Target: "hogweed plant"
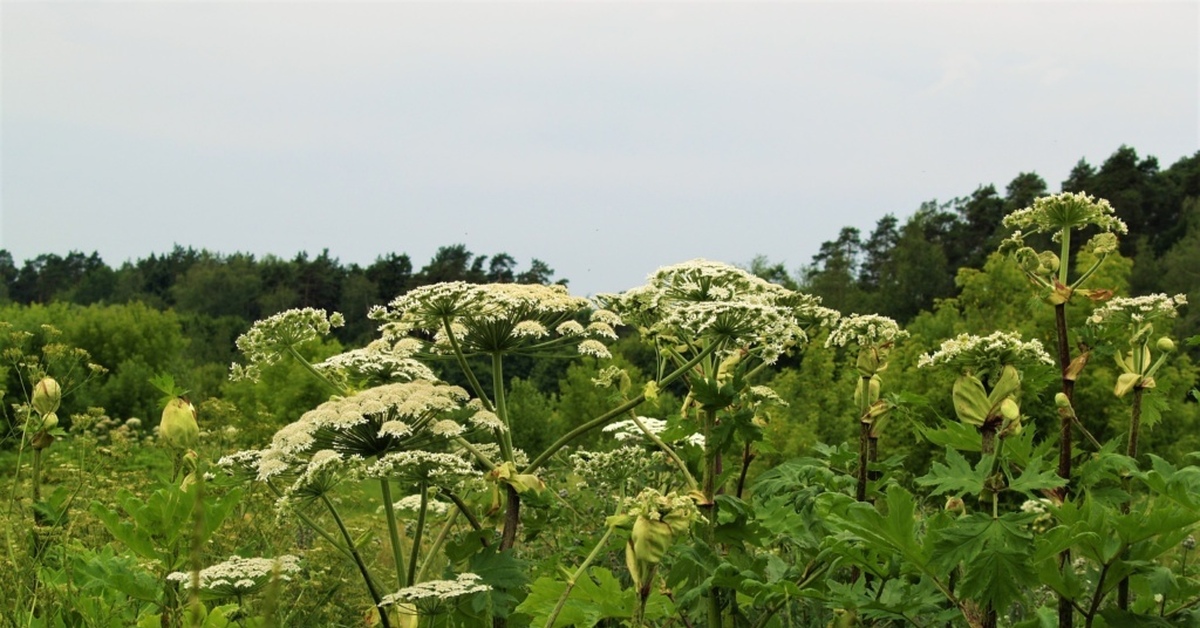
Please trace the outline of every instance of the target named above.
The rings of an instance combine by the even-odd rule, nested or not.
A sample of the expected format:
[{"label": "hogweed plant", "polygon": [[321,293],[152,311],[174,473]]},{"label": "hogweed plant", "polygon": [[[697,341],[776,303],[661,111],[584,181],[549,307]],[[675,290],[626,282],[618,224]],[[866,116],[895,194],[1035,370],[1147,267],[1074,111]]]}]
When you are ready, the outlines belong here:
[{"label": "hogweed plant", "polygon": [[[386,607],[385,598],[327,494],[345,479],[372,479],[379,484],[399,591],[421,584],[418,557],[427,525],[428,501],[418,504],[411,539],[402,539],[392,488],[396,482],[420,497],[435,489],[447,496],[474,527],[481,525],[463,498],[459,482],[478,477],[491,484],[494,510],[505,509],[499,550],[515,546],[520,522],[520,494],[545,488],[536,470],[570,441],[637,406],[643,396],[575,428],[532,461],[512,444],[511,429],[516,418],[509,413],[504,359],[524,355],[538,358],[611,357],[605,343],[615,339],[620,317],[570,293],[562,286],[498,284],[482,285],[453,282],[417,288],[370,312],[381,324],[382,338],[362,348],[311,365],[298,347],[329,332],[342,318],[312,309],[286,312],[256,324],[239,342],[249,364],[232,368],[234,378],[254,377],[259,369],[286,356],[300,361],[310,373],[324,381],[336,396],[277,433],[269,449],[232,455],[225,463],[246,468],[256,479],[266,482],[285,500],[297,495],[322,504],[334,520],[341,538],[321,532],[355,562],[376,606]],[[467,383],[467,389],[440,383],[424,361],[445,359],[458,368]],[[488,366],[486,376],[476,372],[479,357]],[[430,553],[447,537],[444,525]],[[381,621],[389,622],[388,613],[381,612]]]},{"label": "hogweed plant", "polygon": [[827,347],[843,347],[855,349],[855,369],[858,376],[854,393],[854,399],[860,423],[859,455],[856,496],[859,501],[866,501],[870,465],[876,462],[878,454],[877,448],[878,440],[892,408],[888,401],[881,398],[882,379],[881,375],[887,368],[889,354],[897,341],[909,336],[893,319],[877,315],[853,315],[840,319],[825,341]]},{"label": "hogweed plant", "polygon": [[[1153,294],[1142,297],[1113,299],[1095,311],[1088,320],[1089,324],[1122,332],[1129,348],[1118,348],[1114,358],[1120,370],[1112,393],[1120,399],[1132,392],[1129,427],[1125,454],[1135,460],[1138,455],[1139,434],[1142,428],[1144,392],[1156,387],[1154,376],[1176,347],[1173,340],[1164,335],[1154,339],[1155,324],[1170,321],[1177,317],[1178,308],[1186,304],[1186,297],[1182,294],[1171,297],[1164,294]],[[1118,602],[1120,609],[1129,609],[1129,579],[1124,577],[1119,584]],[[1128,500],[1122,504],[1122,511],[1128,513],[1131,505]],[[1129,481],[1124,484],[1129,491]]]},{"label": "hogweed plant", "polygon": [[[682,421],[695,421],[689,429],[704,437],[704,452],[698,502],[707,519],[703,538],[712,545],[720,515],[717,496],[723,487],[725,453],[739,440],[744,444],[736,496],[740,499],[747,470],[754,457],[752,444],[763,437],[759,423],[763,402],[779,397],[765,387],[751,385],[753,378],[785,353],[802,348],[812,328],[832,325],[838,314],[819,305],[819,299],[783,288],[735,267],[705,260],[696,260],[658,269],[645,285],[619,294],[599,295],[599,301],[637,329],[644,340],[653,344],[658,359],[657,378],[646,387],[651,394],[666,384],[664,375],[669,369],[684,370],[687,395],[680,413]],[[724,613],[735,611],[736,599],[725,587],[710,586],[706,592],[708,625],[721,626]],[[658,443],[671,455],[670,448]]]},{"label": "hogweed plant", "polygon": [[[1106,257],[1118,249],[1118,234],[1128,233],[1125,223],[1115,216],[1115,211],[1107,201],[1082,193],[1063,193],[1036,199],[1032,206],[1011,213],[1003,219],[1003,226],[1017,230],[1000,245],[1000,251],[1011,255],[1034,287],[1038,297],[1055,308],[1058,359],[1061,372],[1061,392],[1073,402],[1075,383],[1089,358],[1086,349],[1077,358],[1072,358],[1068,332],[1065,307],[1076,293],[1101,302],[1112,295],[1108,288],[1086,289],[1082,285],[1100,268]],[[1065,498],[1071,478],[1073,427],[1079,421],[1065,418],[1060,421],[1058,474],[1068,482],[1061,488]],[[1092,264],[1071,278],[1072,232],[1090,228],[1099,230],[1084,246],[1095,256]],[[1035,250],[1025,244],[1026,234],[1049,234],[1059,245],[1059,252]],[[1066,599],[1059,601],[1059,623],[1064,628],[1071,627],[1073,614]],[[1064,555],[1061,562],[1065,565],[1069,562],[1069,557]]]}]

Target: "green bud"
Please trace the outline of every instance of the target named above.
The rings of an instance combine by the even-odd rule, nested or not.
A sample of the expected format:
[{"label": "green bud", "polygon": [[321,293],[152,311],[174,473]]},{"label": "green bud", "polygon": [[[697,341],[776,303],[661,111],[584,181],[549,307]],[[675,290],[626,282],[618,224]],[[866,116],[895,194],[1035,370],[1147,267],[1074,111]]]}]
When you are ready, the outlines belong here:
[{"label": "green bud", "polygon": [[1176,344],[1168,337],[1163,336],[1156,343],[1158,350],[1167,353],[1176,351]]},{"label": "green bud", "polygon": [[44,415],[42,419],[42,429],[47,430],[51,429],[57,426],[59,422],[59,420],[56,413],[51,412],[51,413]]},{"label": "green bud", "polygon": [[1055,396],[1055,403],[1056,407],[1061,408],[1071,408],[1071,403],[1069,397],[1064,393],[1059,392]]},{"label": "green bud", "polygon": [[865,377],[870,377],[880,370],[880,355],[873,347],[864,347],[859,350],[856,362],[856,368],[860,376]]},{"label": "green bud", "polygon": [[1020,375],[1016,368],[1010,365],[1003,366],[1003,368],[1000,376],[993,386],[992,391],[988,397],[989,403],[989,407],[993,409],[1002,403],[1002,401],[1012,396],[1018,392],[1020,385]]},{"label": "green bud", "polygon": [[991,405],[983,385],[977,377],[964,374],[955,381],[952,391],[952,396],[954,408],[959,420],[965,424],[977,427],[982,426],[987,419]]},{"label": "green bud", "polygon": [[1046,274],[1051,274],[1055,273],[1059,270],[1060,262],[1059,257],[1051,251],[1044,251],[1037,255],[1038,257],[1040,268],[1038,268]]},{"label": "green bud", "polygon": [[1124,396],[1142,381],[1142,376],[1137,373],[1123,373],[1118,376],[1117,381],[1114,387],[1114,395],[1120,398]]},{"label": "green bud", "polygon": [[160,437],[168,446],[178,449],[187,449],[193,446],[198,439],[199,431],[196,411],[194,406],[180,397],[176,397],[169,402],[163,410],[159,428]]},{"label": "green bud", "polygon": [[960,497],[952,496],[946,500],[944,509],[949,512],[953,512],[960,515],[966,513],[966,507],[964,502]]},{"label": "green bud", "polygon": [[60,405],[62,394],[61,389],[57,381],[52,378],[46,377],[37,382],[34,387],[32,399],[32,403],[33,407],[39,414],[44,416],[56,412]]},{"label": "green bud", "polygon": [[633,525],[630,538],[633,545],[634,556],[637,560],[652,563],[659,563],[673,542],[674,537],[670,525],[662,521],[653,521],[645,517],[638,517]]},{"label": "green bud", "polygon": [[1003,400],[1000,405],[1000,412],[1004,419],[1008,421],[1016,421],[1020,416],[1020,412],[1018,404],[1010,397]]}]

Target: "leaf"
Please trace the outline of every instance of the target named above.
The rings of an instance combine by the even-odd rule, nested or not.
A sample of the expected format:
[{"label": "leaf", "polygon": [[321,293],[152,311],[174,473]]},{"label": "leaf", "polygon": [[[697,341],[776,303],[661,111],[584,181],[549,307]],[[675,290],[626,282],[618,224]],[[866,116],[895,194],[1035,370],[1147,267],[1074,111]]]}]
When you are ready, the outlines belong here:
[{"label": "leaf", "polygon": [[1145,390],[1142,398],[1141,419],[1141,423],[1142,429],[1149,429],[1156,425],[1161,419],[1164,412],[1169,409],[1169,403],[1164,394]]},{"label": "leaf", "polygon": [[1022,471],[1020,475],[1015,478],[1009,477],[1008,489],[1021,493],[1029,497],[1037,497],[1041,491],[1057,488],[1065,484],[1066,480],[1058,476],[1056,469],[1041,470],[1046,461],[1042,458],[1032,457]]},{"label": "leaf", "polygon": [[[637,604],[637,594],[631,589],[623,589],[618,579],[607,568],[591,567],[577,582],[570,592],[566,602],[552,626],[592,626],[604,619],[624,619],[633,617]],[[544,626],[567,586],[567,582],[541,577],[534,582],[526,599],[517,607],[517,611],[532,617],[531,625]],[[659,620],[671,614],[673,609],[668,599],[655,590],[647,601],[645,616],[647,620]]]},{"label": "leaf", "polygon": [[967,460],[954,449],[946,447],[946,464],[935,462],[932,466],[930,473],[916,480],[918,485],[935,487],[931,495],[950,494],[979,494],[983,489],[988,476],[990,474],[995,456],[991,454],[982,457],[979,463],[973,469]]},{"label": "leaf", "polygon": [[493,545],[472,556],[469,562],[470,566],[469,571],[480,576],[482,582],[491,586],[492,590],[486,593],[475,596],[472,601],[475,610],[482,611],[489,603],[497,616],[507,617],[518,599],[512,593],[521,591],[529,581],[529,567],[528,562],[514,558],[512,550],[497,552],[497,546]]}]

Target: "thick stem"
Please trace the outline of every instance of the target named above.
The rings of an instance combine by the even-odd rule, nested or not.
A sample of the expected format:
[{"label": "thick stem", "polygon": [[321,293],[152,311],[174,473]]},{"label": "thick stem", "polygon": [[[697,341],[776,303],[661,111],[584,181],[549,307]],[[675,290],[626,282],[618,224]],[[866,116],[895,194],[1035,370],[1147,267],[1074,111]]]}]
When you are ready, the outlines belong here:
[{"label": "thick stem", "polygon": [[746,442],[743,449],[742,464],[737,484],[736,495],[737,499],[742,499],[749,468],[755,457],[750,442]]},{"label": "thick stem", "polygon": [[[1138,439],[1140,428],[1141,409],[1144,390],[1141,386],[1135,386],[1133,390],[1133,397],[1131,407],[1131,418],[1127,449],[1127,455],[1135,460],[1138,452]],[[1118,607],[1122,610],[1128,610],[1130,601],[1130,581],[1129,576],[1125,576],[1118,584]],[[1129,514],[1131,509],[1132,493],[1131,483],[1128,478],[1124,478],[1123,484],[1129,498],[1121,504],[1122,514]],[[1123,560],[1128,558],[1128,548],[1122,555]]]},{"label": "thick stem", "polygon": [[500,551],[504,551],[512,548],[515,544],[520,515],[520,499],[519,494],[515,488],[510,484],[505,484],[507,500],[504,526],[501,539]]},{"label": "thick stem", "polygon": [[[1071,360],[1067,332],[1065,304],[1057,304],[1055,308],[1058,355],[1062,378],[1061,382],[1062,392],[1069,400],[1073,400],[1074,381],[1069,374]],[[1065,500],[1067,496],[1071,474],[1072,442],[1072,424],[1074,420],[1071,416],[1062,416],[1060,420],[1060,443],[1058,475],[1068,482],[1059,491],[1059,496]],[[1059,628],[1069,628],[1073,627],[1074,611],[1072,600],[1061,593],[1058,598],[1058,614]],[[1063,250],[1061,275],[1065,277],[1069,248],[1069,229],[1063,229]],[[1070,551],[1065,549],[1059,556],[1059,570],[1071,568]],[[1060,281],[1065,284],[1065,278]]]},{"label": "thick stem", "polygon": [[[1061,391],[1073,402],[1074,381],[1069,374],[1071,359],[1067,331],[1065,304],[1059,304],[1055,306],[1058,357],[1061,371]],[[1070,481],[1072,449],[1072,421],[1070,417],[1062,417],[1060,421],[1060,444],[1058,474],[1063,479]],[[1065,498],[1068,487],[1064,486],[1060,491]]]},{"label": "thick stem", "polygon": [[514,462],[511,440],[511,424],[507,409],[503,377],[503,361],[500,353],[492,353],[493,398],[495,403],[495,412],[505,426],[505,430],[499,430],[497,436],[501,450],[501,454],[505,461]]},{"label": "thick stem", "polygon": [[980,427],[981,439],[981,452],[984,456],[995,453],[995,443],[997,428],[998,426],[993,422],[987,421]]},{"label": "thick stem", "polygon": [[350,553],[364,580],[374,604],[378,608],[382,626],[386,628],[391,627],[389,616],[385,609],[379,606],[382,599],[367,568],[339,514],[326,495],[322,494],[321,500],[333,517]]},{"label": "thick stem", "polygon": [[856,494],[856,499],[861,502],[867,501],[868,474],[868,454],[871,425],[865,421],[860,421],[860,428]]},{"label": "thick stem", "polygon": [[394,503],[390,486],[390,481],[386,478],[380,478],[380,483],[384,508],[397,579],[398,589],[402,589],[408,586],[405,569],[406,562],[395,514]]},{"label": "thick stem", "polygon": [[420,492],[420,505],[409,558],[408,576],[406,580],[410,583],[416,583],[416,574],[418,562],[418,557],[426,520],[426,512],[428,505],[428,497],[426,483],[422,481],[419,488]]},{"label": "thick stem", "polygon": [[33,450],[32,475],[32,499],[35,504],[39,502],[41,498],[41,476],[42,448],[35,447]]},{"label": "thick stem", "polygon": [[[565,605],[571,591],[580,577],[584,575],[586,568],[594,561],[601,551],[606,545],[615,528],[609,527],[593,549],[583,562],[572,575],[568,578],[566,587],[557,602],[555,607],[548,617],[545,626],[547,628],[553,628],[555,622]],[[644,608],[644,600],[642,604]]]},{"label": "thick stem", "polygon": [[[717,525],[717,506],[715,502],[716,478],[720,472],[718,466],[722,453],[713,446],[712,431],[716,421],[716,410],[707,409],[702,413],[703,419],[703,430],[705,438],[705,454],[702,489],[705,502],[702,507],[707,511],[708,519],[708,524],[705,528],[705,535],[709,544],[715,547],[715,529]],[[708,606],[708,617],[710,626],[721,627],[722,614],[721,609],[721,591],[719,587],[714,586],[709,589]]]}]

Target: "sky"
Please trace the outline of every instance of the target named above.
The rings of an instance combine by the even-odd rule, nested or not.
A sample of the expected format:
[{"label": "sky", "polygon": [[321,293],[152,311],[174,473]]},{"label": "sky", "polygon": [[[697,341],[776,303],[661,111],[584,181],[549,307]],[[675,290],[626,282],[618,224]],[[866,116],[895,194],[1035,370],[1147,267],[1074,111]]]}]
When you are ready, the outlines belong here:
[{"label": "sky", "polygon": [[633,288],[659,267],[699,257],[745,265],[758,254],[797,270],[845,225],[869,232],[884,214],[906,218],[924,202],[966,196],[983,184],[1003,189],[1019,172],[1038,172],[1055,192],[1079,158],[1098,166],[1123,144],[1158,158],[1162,168],[1200,149],[1200,2],[815,2],[729,3],[547,2],[0,2],[0,246],[21,262],[45,253],[98,252],[111,267],[181,246],[285,257],[326,249],[343,263],[366,265],[388,252],[407,253],[419,268],[442,246],[461,243],[478,255],[509,253],[522,269],[539,257],[582,296]]}]

